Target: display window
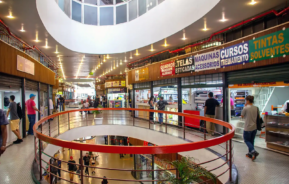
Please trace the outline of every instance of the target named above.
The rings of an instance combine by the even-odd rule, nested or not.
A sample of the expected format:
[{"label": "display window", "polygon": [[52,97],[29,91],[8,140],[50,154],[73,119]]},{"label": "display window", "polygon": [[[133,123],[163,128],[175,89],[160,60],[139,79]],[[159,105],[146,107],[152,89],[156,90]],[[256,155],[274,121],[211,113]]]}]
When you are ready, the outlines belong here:
[{"label": "display window", "polygon": [[[150,89],[136,89],[135,92],[135,108],[144,109],[150,109],[148,102],[151,96],[151,92]],[[136,117],[149,120],[149,112],[143,111],[136,111],[135,114]]]},{"label": "display window", "polygon": [[[230,99],[228,99],[229,115],[229,122],[236,127],[235,135],[235,139],[243,139],[243,135],[245,122],[241,117],[242,111],[246,105],[246,101],[245,98],[249,95],[254,96],[254,105],[258,107],[260,112],[260,116],[264,118],[265,113],[268,119],[273,119],[270,123],[278,125],[278,123],[282,125],[282,121],[278,122],[278,117],[275,122],[273,117],[284,116],[284,118],[287,111],[288,111],[286,107],[289,102],[289,84],[282,82],[262,82],[264,83],[237,84],[233,84],[229,85],[229,89]],[[284,140],[280,134],[284,133],[289,135],[289,131],[286,129],[282,129],[282,126],[275,128],[271,130],[269,125],[264,131],[264,135],[258,135],[256,138],[256,146],[266,147],[264,136],[267,136],[273,137],[274,143],[280,143],[284,144],[289,141],[289,139]],[[280,139],[276,138],[280,136]],[[260,131],[257,132],[260,134]],[[289,142],[288,147],[289,149]],[[265,134],[266,130],[266,135]]]},{"label": "display window", "polygon": [[[165,108],[165,111],[176,112],[178,112],[178,94],[177,85],[172,85],[170,86],[154,87],[153,90],[156,104],[160,99],[160,97],[163,97],[164,99],[168,104]],[[163,117],[163,122],[167,122],[168,124],[177,125],[178,125],[178,117],[177,115],[169,114],[164,114]],[[159,115],[158,113],[154,113],[154,121],[159,122],[160,122]],[[158,109],[155,103],[155,109],[158,110]]]},{"label": "display window", "polygon": [[108,93],[107,97],[109,106],[109,108],[125,108],[126,96],[128,95],[125,93]]}]

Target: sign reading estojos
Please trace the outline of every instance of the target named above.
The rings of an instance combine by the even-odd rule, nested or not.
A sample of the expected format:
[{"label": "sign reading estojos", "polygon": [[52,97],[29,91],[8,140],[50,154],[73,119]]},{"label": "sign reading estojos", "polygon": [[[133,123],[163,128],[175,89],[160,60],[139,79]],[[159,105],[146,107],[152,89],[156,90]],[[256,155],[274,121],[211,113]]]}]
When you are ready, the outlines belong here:
[{"label": "sign reading estojos", "polygon": [[160,66],[160,75],[161,77],[166,76],[175,75],[175,61],[169,61],[171,62],[161,63]]}]

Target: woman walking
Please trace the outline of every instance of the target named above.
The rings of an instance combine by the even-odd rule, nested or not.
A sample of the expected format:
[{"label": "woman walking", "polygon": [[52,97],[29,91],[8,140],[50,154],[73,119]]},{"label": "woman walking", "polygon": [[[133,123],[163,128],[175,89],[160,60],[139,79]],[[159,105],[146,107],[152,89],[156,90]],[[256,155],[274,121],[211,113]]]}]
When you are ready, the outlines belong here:
[{"label": "woman walking", "polygon": [[[148,103],[149,103],[150,106],[150,110],[154,110],[154,96],[151,96]],[[149,117],[150,123],[154,124],[154,120],[153,122],[154,118],[154,112],[149,112]]]},{"label": "woman walking", "polygon": [[257,120],[259,111],[258,107],[257,107],[253,105],[254,101],[254,97],[249,95],[244,99],[246,99],[246,103],[244,109],[242,110],[241,117],[244,119],[245,123],[243,137],[246,144],[249,150],[248,154],[246,154],[247,157],[252,159],[253,160],[257,159],[255,158],[260,154],[255,150],[254,146],[254,142],[257,131]]},{"label": "woman walking", "polygon": [[92,174],[95,174],[96,160],[97,157],[94,156],[94,154],[92,154],[90,160],[90,161],[92,168]]}]

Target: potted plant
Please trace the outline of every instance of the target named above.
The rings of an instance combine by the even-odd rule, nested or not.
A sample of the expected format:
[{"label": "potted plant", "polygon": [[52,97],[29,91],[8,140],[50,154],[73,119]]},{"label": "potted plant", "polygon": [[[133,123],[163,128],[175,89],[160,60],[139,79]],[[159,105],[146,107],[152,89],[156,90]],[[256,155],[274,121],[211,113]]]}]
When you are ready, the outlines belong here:
[{"label": "potted plant", "polygon": [[181,160],[176,160],[171,162],[170,164],[172,165],[178,170],[179,176],[177,177],[174,175],[170,175],[168,179],[171,183],[172,184],[183,184],[200,183],[204,182],[208,180],[211,180],[211,182],[216,183],[216,176],[205,169],[195,164],[194,161],[196,159],[189,157],[182,157]]},{"label": "potted plant", "polygon": [[[95,110],[91,112],[93,113],[95,118],[97,118],[97,115],[99,119],[100,115],[102,115],[102,111],[98,110]],[[98,108],[103,108],[103,106],[102,105],[98,105],[97,109]]]}]

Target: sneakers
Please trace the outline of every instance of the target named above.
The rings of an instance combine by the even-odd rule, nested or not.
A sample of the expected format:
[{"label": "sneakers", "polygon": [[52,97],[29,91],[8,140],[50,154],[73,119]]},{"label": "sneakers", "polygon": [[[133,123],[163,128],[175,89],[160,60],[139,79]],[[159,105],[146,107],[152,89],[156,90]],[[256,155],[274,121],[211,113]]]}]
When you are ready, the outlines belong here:
[{"label": "sneakers", "polygon": [[12,143],[15,144],[19,144],[24,141],[21,139],[17,139],[17,140]]},{"label": "sneakers", "polygon": [[255,152],[252,153],[252,161],[254,161],[257,157],[259,154],[259,153],[255,151]]},{"label": "sneakers", "polygon": [[252,155],[249,153],[245,155],[247,156],[246,157],[250,158],[251,159],[252,159]]}]

